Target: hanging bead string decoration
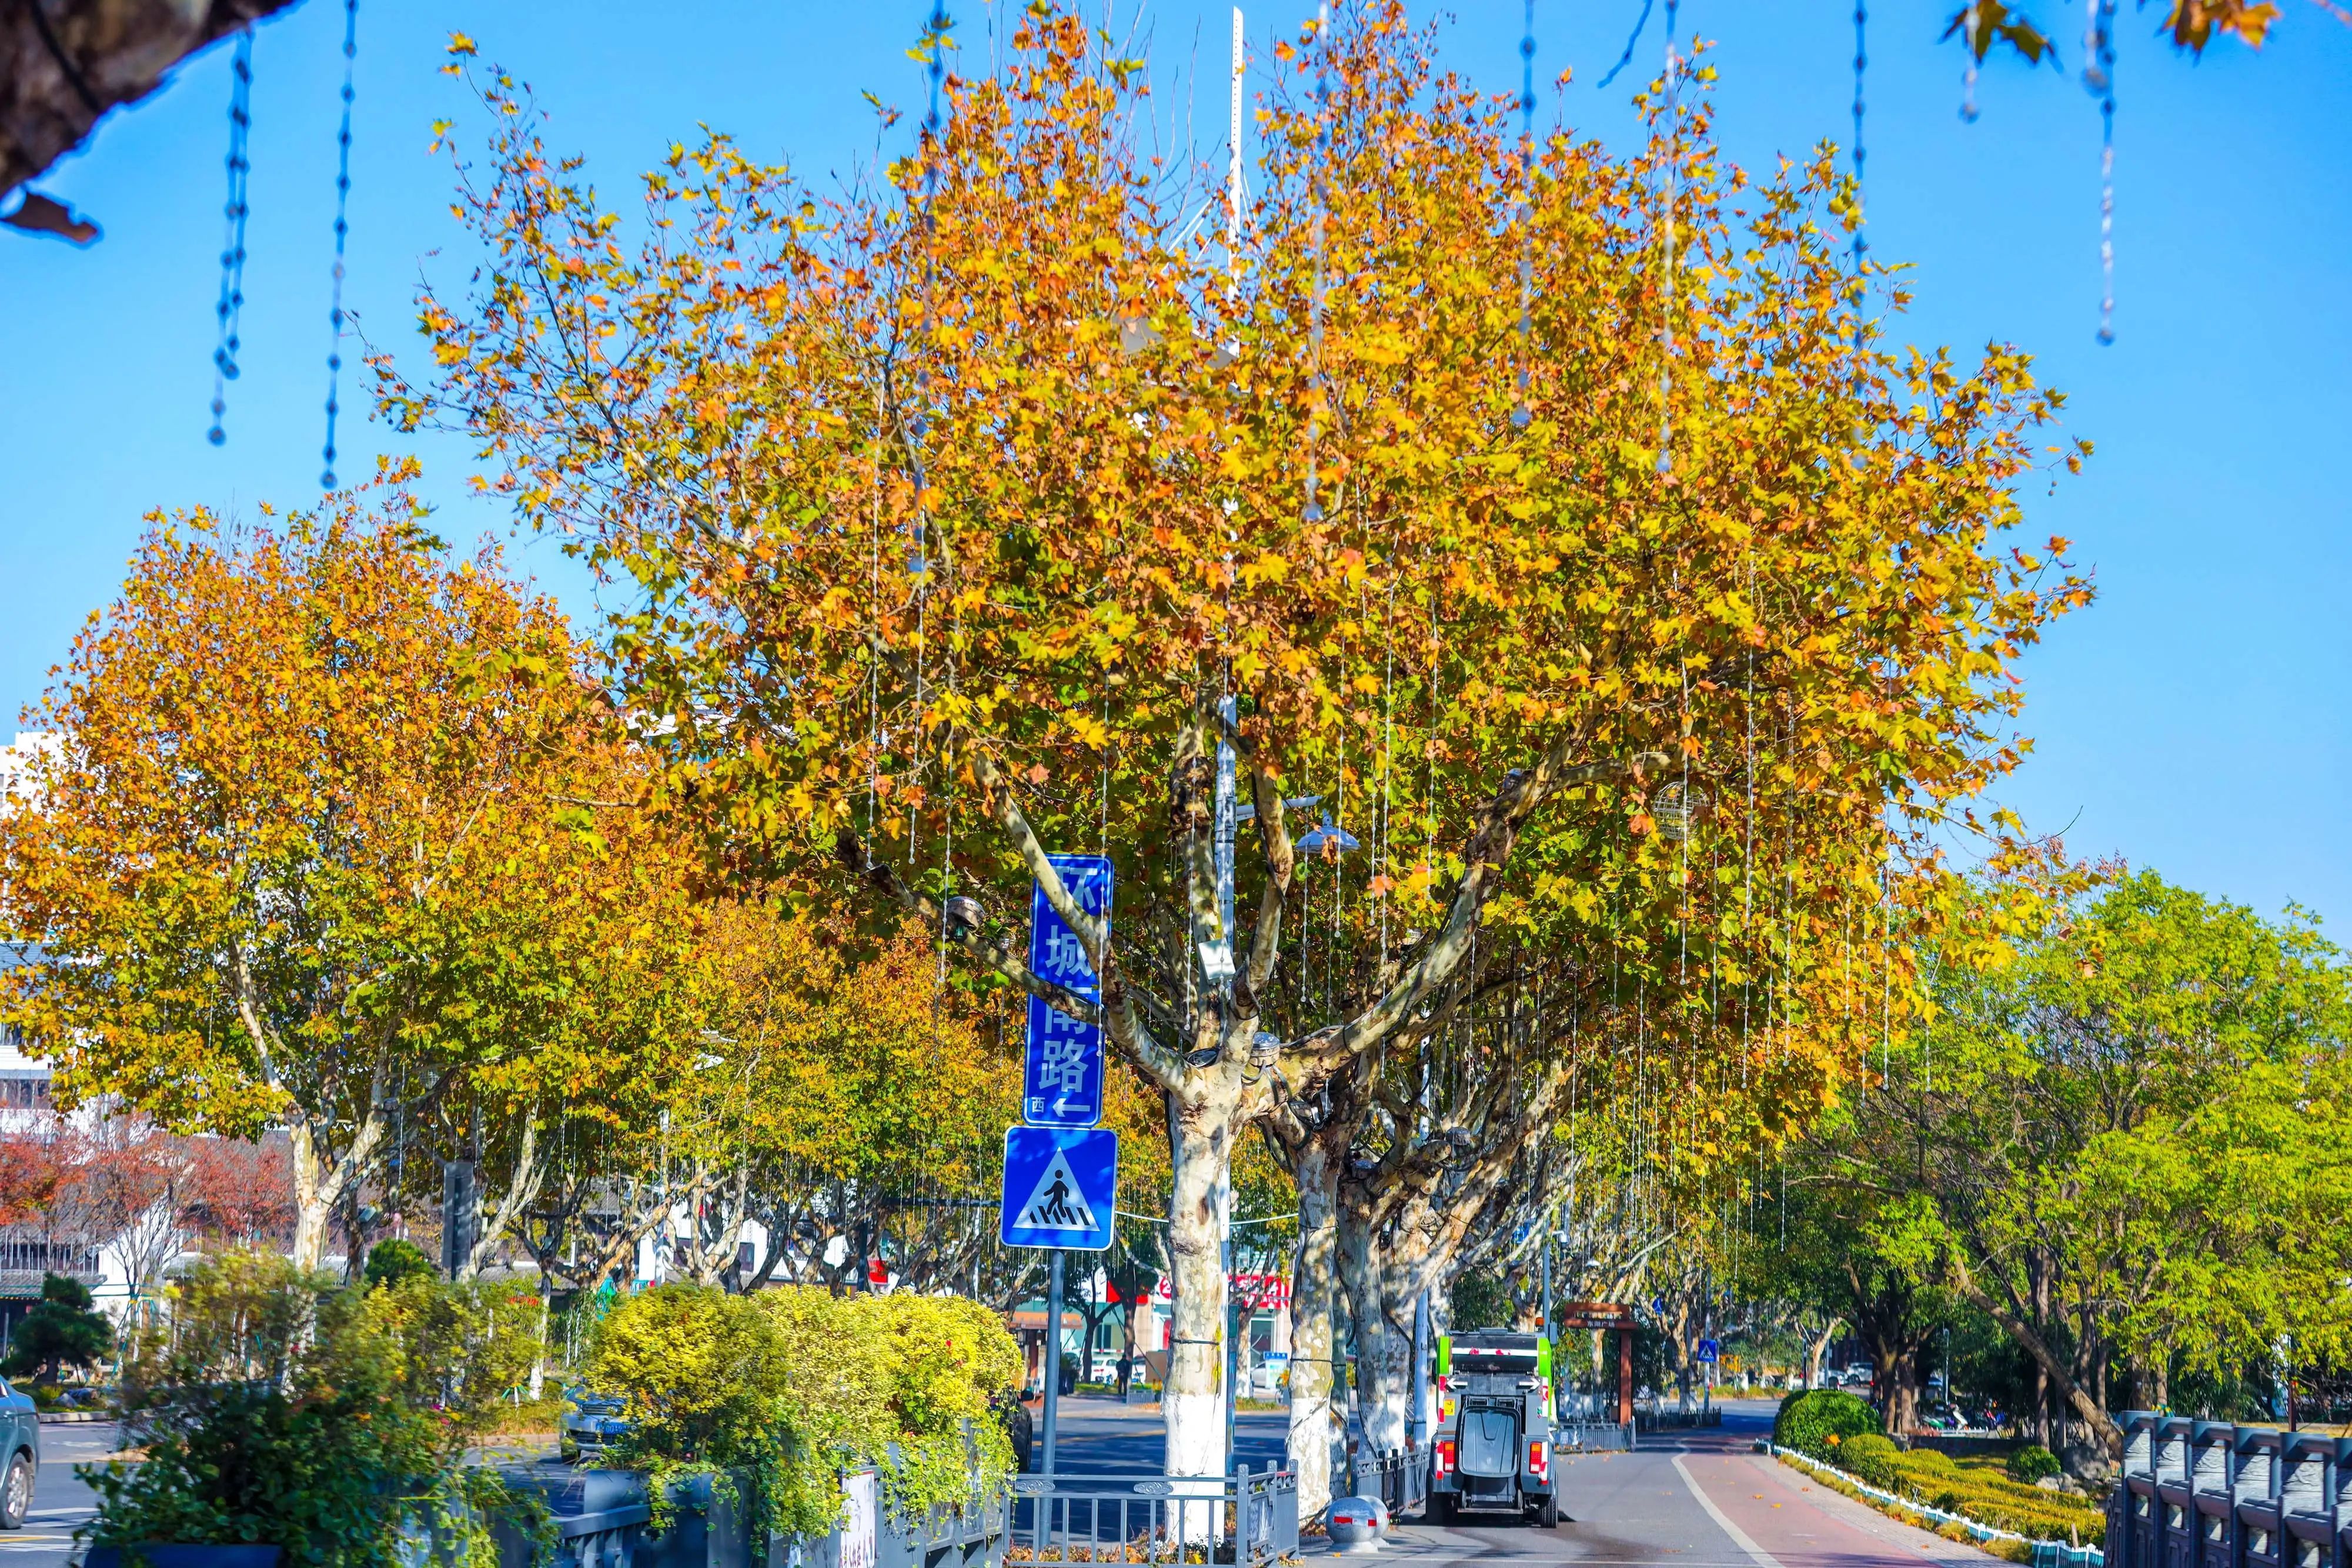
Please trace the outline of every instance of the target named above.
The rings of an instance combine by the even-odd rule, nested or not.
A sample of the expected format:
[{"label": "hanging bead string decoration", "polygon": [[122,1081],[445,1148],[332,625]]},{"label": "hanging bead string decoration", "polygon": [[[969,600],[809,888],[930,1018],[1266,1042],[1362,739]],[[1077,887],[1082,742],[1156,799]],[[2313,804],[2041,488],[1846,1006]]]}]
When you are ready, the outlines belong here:
[{"label": "hanging bead string decoration", "polygon": [[341,344],[344,323],[342,303],[348,225],[348,199],[351,187],[350,164],[358,0],[345,0],[345,27],[342,49],[344,67],[341,94],[341,114],[338,141],[339,161],[330,321],[333,335],[329,359],[330,382],[325,406],[326,432],[323,451],[322,487],[331,489],[336,485],[336,431],[339,410],[339,382],[341,365]]},{"label": "hanging bead string decoration", "polygon": [[1605,89],[1630,63],[1652,12],[1653,0],[1644,0],[1634,27],[1629,37],[1621,57],[1600,80],[1596,86]]},{"label": "hanging bead string decoration", "polygon": [[1864,225],[1864,188],[1866,154],[1864,136],[1867,6],[1866,0],[1857,0],[1853,15],[1854,35],[1852,162],[1855,184],[1855,224],[1852,249],[1857,271],[1861,269],[1866,249]]},{"label": "hanging bead string decoration", "polygon": [[1533,72],[1536,44],[1533,29],[1534,0],[1526,0],[1524,30],[1520,47],[1523,64],[1523,83],[1520,103],[1522,120],[1521,170],[1523,185],[1521,221],[1524,225],[1519,269],[1520,290],[1517,347],[1519,361],[1517,372],[1517,400],[1510,417],[1514,427],[1524,431],[1533,419],[1528,403],[1531,378],[1529,360],[1533,284],[1532,230],[1535,208],[1535,152],[1533,119],[1536,103]]},{"label": "hanging bead string decoration", "polygon": [[241,349],[239,329],[243,301],[242,277],[247,254],[246,238],[248,202],[251,59],[252,30],[249,26],[240,31],[233,51],[229,146],[226,159],[227,195],[225,206],[226,235],[222,255],[222,278],[216,310],[218,334],[215,354],[215,383],[211,407],[214,421],[206,437],[215,446],[225,444],[226,384],[238,376],[237,356]]},{"label": "hanging bead string decoration", "polygon": [[2100,97],[2102,129],[2100,241],[2103,288],[2097,340],[2104,346],[2114,342],[2114,131],[2115,0],[2087,0],[2091,23],[2085,42],[2086,63],[2082,76],[2086,89]]},{"label": "hanging bead string decoration", "polygon": [[[877,378],[875,395],[876,415],[871,513],[872,552],[871,557],[870,603],[877,632],[882,622],[882,596],[880,565],[882,538],[883,460],[887,414],[883,380]],[[879,727],[879,677],[883,662],[878,647],[869,653],[869,718],[867,837],[870,844],[876,837],[878,799],[878,770],[885,737]]]},{"label": "hanging bead string decoration", "polygon": [[1316,24],[1317,71],[1315,92],[1317,110],[1317,153],[1313,174],[1314,191],[1313,235],[1314,267],[1309,303],[1309,350],[1313,383],[1308,418],[1305,505],[1301,518],[1307,523],[1321,522],[1324,513],[1319,502],[1317,444],[1319,437],[1320,399],[1324,392],[1323,360],[1325,286],[1325,200],[1321,187],[1330,151],[1328,73],[1329,40],[1329,11],[1328,4],[1318,6]]},{"label": "hanging bead string decoration", "polygon": [[[937,145],[942,124],[940,103],[944,75],[945,37],[950,24],[942,0],[935,0],[926,24],[928,104],[922,138],[925,154],[923,225],[927,235],[931,223],[931,207],[938,188]],[[919,402],[909,429],[916,501],[908,548],[908,572],[916,578],[919,596],[927,572],[926,518],[920,504],[925,486],[921,445],[927,434],[927,420]],[[927,272],[925,286],[928,305],[929,279]],[[919,399],[922,382],[917,377]]]},{"label": "hanging bead string decoration", "polygon": [[1979,113],[1976,99],[1979,68],[1981,16],[1979,5],[1972,1],[1966,10],[1963,21],[1964,66],[1964,95],[1958,116],[1965,121],[1972,123],[1978,120]]},{"label": "hanging bead string decoration", "polygon": [[1664,82],[1666,96],[1666,159],[1665,174],[1663,336],[1664,352],[1661,370],[1661,421],[1656,471],[1663,476],[1672,470],[1672,367],[1676,350],[1673,317],[1675,303],[1679,133],[1678,98],[1680,63],[1676,36],[1677,0],[1667,0]]}]

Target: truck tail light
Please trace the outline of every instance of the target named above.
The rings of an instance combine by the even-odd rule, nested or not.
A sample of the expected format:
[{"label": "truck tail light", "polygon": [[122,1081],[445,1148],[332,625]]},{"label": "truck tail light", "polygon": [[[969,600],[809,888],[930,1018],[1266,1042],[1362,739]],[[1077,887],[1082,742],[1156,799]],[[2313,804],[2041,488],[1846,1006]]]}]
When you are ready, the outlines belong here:
[{"label": "truck tail light", "polygon": [[1447,1475],[1454,1470],[1456,1459],[1456,1444],[1454,1439],[1446,1438],[1438,1440],[1435,1446],[1434,1461],[1435,1473],[1439,1476]]},{"label": "truck tail light", "polygon": [[1529,1441],[1528,1460],[1528,1467],[1535,1475],[1541,1477],[1547,1473],[1549,1459],[1549,1443],[1540,1439]]}]

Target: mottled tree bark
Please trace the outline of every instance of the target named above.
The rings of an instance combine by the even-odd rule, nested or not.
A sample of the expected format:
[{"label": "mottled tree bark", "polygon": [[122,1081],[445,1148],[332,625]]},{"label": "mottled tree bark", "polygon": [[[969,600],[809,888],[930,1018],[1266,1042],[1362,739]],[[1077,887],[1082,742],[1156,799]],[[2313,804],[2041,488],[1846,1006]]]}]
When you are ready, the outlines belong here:
[{"label": "mottled tree bark", "polygon": [[0,9],[0,194],[33,179],[82,143],[108,111],[153,93],[180,61],[227,34],[284,8],[291,0],[13,0]]}]

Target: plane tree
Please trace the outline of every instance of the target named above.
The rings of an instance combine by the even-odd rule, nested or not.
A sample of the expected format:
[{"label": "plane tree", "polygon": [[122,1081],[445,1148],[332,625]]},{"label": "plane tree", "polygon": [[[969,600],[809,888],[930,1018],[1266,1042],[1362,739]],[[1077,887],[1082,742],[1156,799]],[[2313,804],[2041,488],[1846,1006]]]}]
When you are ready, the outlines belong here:
[{"label": "plane tree", "polygon": [[[604,883],[601,848],[575,802],[610,782],[601,748],[610,714],[556,611],[505,577],[494,554],[452,560],[394,472],[373,496],[336,495],[320,508],[235,529],[207,511],[153,520],[119,600],[89,621],[31,719],[57,740],[18,779],[19,798],[0,806],[0,878],[14,934],[38,945],[42,959],[9,970],[0,1010],[55,1060],[61,1103],[100,1100],[136,1108],[169,1129],[249,1136],[278,1124],[289,1138],[297,1262],[317,1265],[337,1209],[351,1206],[403,1126],[420,1124],[465,1095],[469,1071],[532,1047],[532,1033],[478,1029],[478,1008],[580,930],[549,931],[551,879]],[[480,946],[486,911],[515,912],[530,940]]]},{"label": "plane tree", "polygon": [[[529,95],[499,71],[475,74],[494,126],[488,159],[459,165],[458,206],[487,248],[476,282],[421,300],[434,368],[412,379],[380,356],[387,413],[474,439],[487,486],[632,590],[606,629],[628,703],[665,751],[664,800],[698,814],[732,875],[828,874],[892,921],[912,913],[960,966],[1091,1023],[1167,1097],[1175,1342],[1165,1401],[1173,1473],[1220,1468],[1218,1213],[1243,1129],[1426,1022],[1475,968],[1481,931],[1564,909],[1601,925],[1646,911],[1636,938],[1653,971],[1696,956],[1710,996],[1771,986],[1776,1019],[1902,961],[1864,933],[1886,874],[1889,807],[1939,810],[2006,765],[2011,661],[2083,589],[2046,550],[2000,554],[2036,429],[2055,412],[2015,350],[1994,347],[1976,368],[1880,346],[1835,235],[1843,199],[1822,159],[1759,189],[1716,163],[1700,109],[1667,120],[1640,159],[1554,136],[1524,160],[1498,107],[1444,72],[1393,5],[1356,12],[1286,49],[1288,85],[1261,103],[1255,191],[1230,242],[1202,218],[1214,190],[1150,150],[1142,64],[1104,56],[1075,14],[1046,7],[1022,19],[990,76],[943,82],[941,116],[903,161],[830,194],[712,136],[647,176],[642,220],[627,220],[542,142]],[[1790,1029],[1751,1063],[1792,1109],[1826,1092],[1846,1036]],[[1023,945],[1033,883],[1076,935],[1101,985],[1100,1006],[1030,968]],[[1086,915],[1047,856],[1087,849],[1116,862],[1116,920]],[[1220,747],[1252,811],[1221,898]],[[1336,834],[1295,833],[1284,800],[1323,795]],[[1661,813],[1717,824],[1712,852],[1660,832]],[[1752,843],[1747,883],[1721,851]]]}]

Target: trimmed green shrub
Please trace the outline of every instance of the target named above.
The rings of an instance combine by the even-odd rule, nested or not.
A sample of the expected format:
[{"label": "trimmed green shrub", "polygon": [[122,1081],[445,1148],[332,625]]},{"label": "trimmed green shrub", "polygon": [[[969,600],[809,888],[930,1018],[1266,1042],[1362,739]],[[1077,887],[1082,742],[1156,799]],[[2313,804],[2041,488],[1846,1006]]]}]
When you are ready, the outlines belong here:
[{"label": "trimmed green shrub", "polygon": [[406,1239],[394,1238],[379,1241],[368,1252],[363,1270],[363,1283],[371,1289],[397,1284],[413,1278],[438,1279],[439,1270],[419,1245]]},{"label": "trimmed green shrub", "polygon": [[1850,1438],[1879,1431],[1879,1423],[1868,1406],[1857,1396],[1837,1390],[1814,1390],[1785,1405],[1775,1424],[1774,1442],[1826,1461],[1835,1462],[1840,1446]]},{"label": "trimmed green shrub", "polygon": [[[1982,1523],[2037,1539],[2065,1541],[2077,1538],[2087,1545],[2104,1542],[2105,1512],[2084,1500],[2037,1488],[2009,1477],[2000,1459],[1985,1458],[1958,1460],[1934,1449],[1916,1448],[1882,1457],[1892,1476],[1885,1482],[1864,1474],[1844,1455],[1836,1461],[1874,1485]],[[1871,1438],[1848,1439],[1847,1448],[1881,1454]]]},{"label": "trimmed green shrub", "polygon": [[2007,1473],[2013,1479],[2029,1485],[2042,1479],[2058,1477],[2062,1472],[2062,1466],[2056,1456],[2046,1448],[2039,1445],[2028,1445],[2011,1454],[2006,1464]]},{"label": "trimmed green shrub", "polygon": [[112,1321],[95,1309],[91,1291],[78,1280],[50,1272],[44,1275],[40,1298],[16,1328],[8,1355],[0,1364],[0,1372],[20,1378],[40,1374],[43,1384],[55,1384],[62,1368],[91,1368],[114,1352],[117,1337]]},{"label": "trimmed green shrub", "polygon": [[1892,1439],[1879,1434],[1864,1433],[1842,1442],[1837,1462],[1843,1469],[1874,1486],[1892,1490],[1897,1483],[1896,1463],[1901,1451]]},{"label": "trimmed green shrub", "polygon": [[[610,1449],[614,1460],[648,1472],[660,1487],[685,1473],[751,1469],[759,1474],[758,1504],[768,1528],[787,1534],[822,1533],[839,1515],[838,1471],[845,1461],[872,1463],[881,1471],[886,1498],[902,1514],[965,1500],[1011,1473],[1013,1453],[1003,1426],[991,1414],[990,1398],[1018,1386],[1024,1367],[1018,1348],[993,1312],[961,1298],[900,1295],[836,1299],[820,1288],[772,1289],[749,1297],[691,1285],[670,1284],[618,1301],[601,1324],[587,1381],[598,1392],[619,1396],[630,1429]],[[977,1475],[963,1434],[968,1421],[978,1453]]]}]

